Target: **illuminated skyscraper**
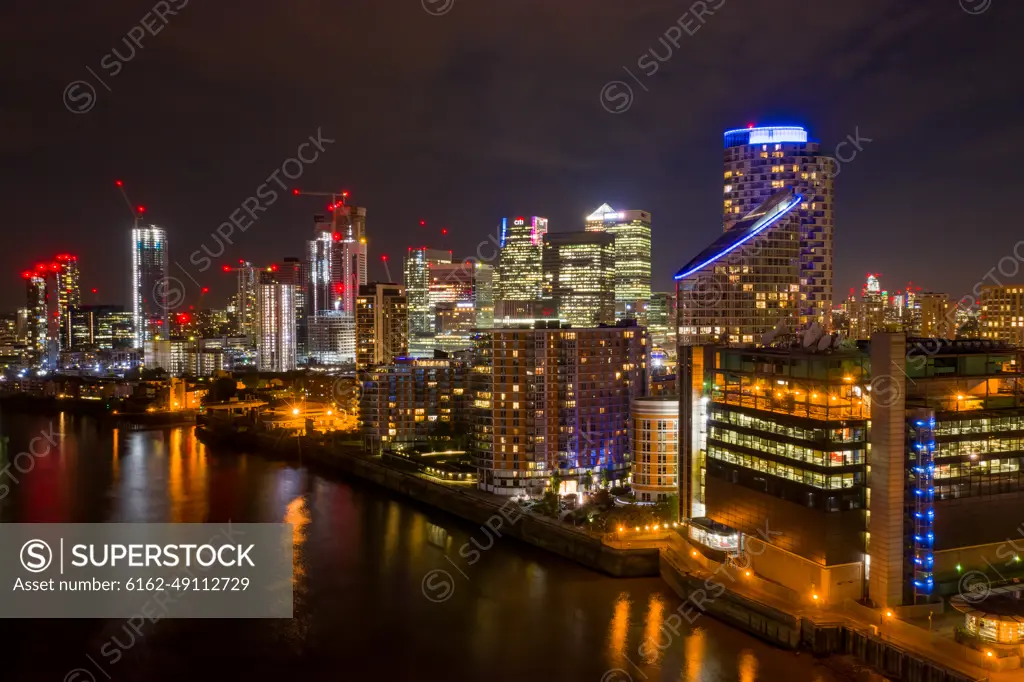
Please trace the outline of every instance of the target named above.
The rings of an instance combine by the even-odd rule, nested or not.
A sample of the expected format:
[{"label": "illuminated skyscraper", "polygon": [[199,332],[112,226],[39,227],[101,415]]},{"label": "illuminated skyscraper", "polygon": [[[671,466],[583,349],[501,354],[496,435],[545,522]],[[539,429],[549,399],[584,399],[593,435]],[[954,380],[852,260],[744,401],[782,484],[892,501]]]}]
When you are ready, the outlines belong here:
[{"label": "illuminated skyscraper", "polygon": [[513,219],[503,218],[500,233],[500,251],[495,301],[495,318],[506,320],[533,318],[542,296],[542,254],[543,238],[548,230],[548,219],[539,217],[527,218],[520,216]]},{"label": "illuminated skyscraper", "polygon": [[295,287],[293,283],[280,281],[275,271],[258,271],[257,300],[258,321],[256,336],[257,364],[259,371],[284,372],[294,370],[296,366],[296,336]]},{"label": "illuminated skyscraper", "polygon": [[259,275],[254,265],[250,262],[240,260],[239,265],[236,269],[237,276],[236,318],[239,335],[254,338],[259,333],[260,311],[258,300],[258,279]]},{"label": "illuminated skyscraper", "polygon": [[368,250],[366,234],[366,209],[362,207],[343,205],[338,205],[333,212],[336,232],[339,236],[338,265],[342,287],[340,293],[340,309],[349,315],[354,315],[360,286],[367,284],[367,260]]},{"label": "illuminated skyscraper", "polygon": [[616,237],[608,233],[583,231],[579,232],[549,233],[543,238],[543,292],[545,305],[552,308],[554,316],[576,327],[591,327],[615,322],[615,271]]},{"label": "illuminated skyscraper", "polygon": [[46,272],[23,272],[26,283],[26,302],[27,318],[26,335],[31,364],[34,366],[41,362],[47,353],[48,331],[48,305]]},{"label": "illuminated skyscraper", "polygon": [[71,332],[71,309],[79,307],[81,303],[81,297],[77,256],[62,254],[57,256],[54,270],[56,302],[56,320],[59,331],[57,337],[60,350],[67,350],[72,347]]},{"label": "illuminated skyscraper", "polygon": [[141,349],[147,341],[158,335],[168,336],[168,308],[177,304],[173,299],[177,294],[170,285],[168,278],[168,247],[166,230],[154,225],[135,227],[132,231],[132,291],[136,346]]},{"label": "illuminated skyscraper", "polygon": [[329,218],[323,214],[314,216],[314,240],[307,242],[307,258],[310,282],[310,291],[308,299],[311,314],[316,315],[329,312],[340,312],[353,317],[359,287],[367,282],[367,243],[365,233],[366,208],[335,204]]},{"label": "illuminated skyscraper", "polygon": [[449,264],[453,261],[451,251],[424,248],[409,248],[404,265],[404,280],[408,303],[409,335],[434,333],[434,320],[430,308],[429,294],[431,277],[430,266],[437,264]]},{"label": "illuminated skyscraper", "polygon": [[356,300],[356,369],[360,370],[383,364],[390,364],[398,357],[406,355],[408,348],[408,331],[407,304],[404,286],[399,284],[375,282],[361,287],[359,295]]},{"label": "illuminated skyscraper", "polygon": [[[585,229],[589,231],[607,232],[615,236],[615,300],[626,317],[635,317],[638,308],[642,309],[651,296],[651,213],[639,210],[614,211],[608,204],[604,204],[586,218]],[[626,312],[626,305],[630,306],[631,314]]]},{"label": "illuminated skyscraper", "polygon": [[309,289],[307,285],[309,277],[306,263],[295,257],[285,257],[277,273],[277,280],[290,286],[294,289],[296,332],[296,355],[297,363],[305,363],[308,359],[308,339],[309,333],[308,324],[309,310],[308,297]]},{"label": "illuminated skyscraper", "polygon": [[835,162],[832,158],[820,155],[820,144],[809,140],[806,129],[796,126],[755,127],[725,132],[724,171],[724,226],[726,231],[733,229],[737,222],[782,189],[790,189],[804,197],[799,207],[799,299],[798,322],[803,325],[815,320],[827,325],[830,321],[833,293],[833,251]]}]

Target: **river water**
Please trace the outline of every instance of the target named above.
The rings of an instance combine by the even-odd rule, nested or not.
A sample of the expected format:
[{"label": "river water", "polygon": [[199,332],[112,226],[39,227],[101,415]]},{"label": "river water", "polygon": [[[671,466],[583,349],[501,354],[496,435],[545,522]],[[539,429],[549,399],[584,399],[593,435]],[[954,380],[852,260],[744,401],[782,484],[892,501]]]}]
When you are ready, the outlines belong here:
[{"label": "river water", "polygon": [[10,437],[8,462],[38,435],[53,430],[57,444],[42,456],[19,460],[18,481],[0,480],[10,488],[0,503],[0,522],[286,522],[294,525],[294,618],[290,620],[162,620],[144,625],[138,635],[121,620],[0,620],[0,680],[87,682],[110,680],[184,681],[227,680],[531,680],[579,682],[752,682],[756,681],[827,682],[844,679],[809,656],[779,650],[705,615],[673,632],[664,626],[682,602],[658,579],[614,580],[511,539],[501,537],[472,564],[458,550],[473,537],[485,548],[488,540],[478,527],[367,485],[248,455],[209,449],[193,437],[191,428],[139,431],[101,429],[92,419],[69,416],[0,415],[0,434]]}]

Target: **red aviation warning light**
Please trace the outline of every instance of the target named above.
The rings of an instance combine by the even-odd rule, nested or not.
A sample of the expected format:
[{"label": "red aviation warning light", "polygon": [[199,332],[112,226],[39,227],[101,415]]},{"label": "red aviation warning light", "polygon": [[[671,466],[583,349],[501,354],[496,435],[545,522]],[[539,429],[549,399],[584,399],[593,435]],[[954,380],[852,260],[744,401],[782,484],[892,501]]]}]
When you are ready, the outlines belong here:
[{"label": "red aviation warning light", "polygon": [[420,226],[425,226],[426,224],[425,220],[420,220],[419,222]]},{"label": "red aviation warning light", "polygon": [[22,277],[26,279],[28,279],[32,278],[33,274],[31,271],[26,271],[22,272]]},{"label": "red aviation warning light", "polygon": [[270,266],[270,270],[273,272],[279,271],[278,270],[278,266],[277,264],[273,264]]},{"label": "red aviation warning light", "polygon": [[121,187],[123,187],[123,181],[119,180],[116,180],[115,183],[116,186],[120,188]]},{"label": "red aviation warning light", "polygon": [[228,265],[224,265],[222,269],[223,269],[223,272],[227,273],[231,272],[232,268]]},{"label": "red aviation warning light", "polygon": [[389,258],[385,255],[382,255],[381,258],[381,260],[386,262],[388,259]]},{"label": "red aviation warning light", "polygon": [[443,228],[441,231],[442,235],[446,235],[448,234],[448,230],[447,228]]},{"label": "red aviation warning light", "polygon": [[341,239],[341,234],[335,231],[332,235],[332,239],[335,241],[340,241]]},{"label": "red aviation warning light", "polygon": [[180,324],[188,324],[191,320],[191,315],[188,313],[182,313],[177,315],[177,322]]},{"label": "red aviation warning light", "polygon": [[[202,286],[201,291],[202,294],[206,294],[210,291],[208,287],[203,287]],[[95,290],[93,290],[94,292],[95,294]]]},{"label": "red aviation warning light", "polygon": [[92,288],[91,291],[92,294],[97,294],[98,292],[97,288]]},{"label": "red aviation warning light", "polygon": [[298,188],[294,188],[291,193],[295,196],[299,196],[301,193],[299,189]]}]

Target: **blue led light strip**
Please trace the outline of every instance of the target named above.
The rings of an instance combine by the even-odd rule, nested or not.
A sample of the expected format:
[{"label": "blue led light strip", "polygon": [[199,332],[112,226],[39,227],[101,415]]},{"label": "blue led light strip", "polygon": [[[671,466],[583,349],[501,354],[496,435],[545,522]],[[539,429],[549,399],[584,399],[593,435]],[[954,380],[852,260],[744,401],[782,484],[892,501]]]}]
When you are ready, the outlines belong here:
[{"label": "blue led light strip", "polygon": [[787,203],[777,208],[776,212],[762,216],[750,234],[726,249],[708,259],[703,263],[673,277],[676,280],[682,280],[744,244],[775,223],[803,200],[803,195],[796,194]]},{"label": "blue led light strip", "polygon": [[911,579],[915,602],[920,598],[926,601],[930,600],[934,585],[934,536],[933,527],[935,514],[934,509],[934,450],[935,446],[934,433],[935,421],[933,413],[929,412],[926,416],[915,420],[912,427],[913,483],[913,519],[914,527],[912,563],[913,573]]}]

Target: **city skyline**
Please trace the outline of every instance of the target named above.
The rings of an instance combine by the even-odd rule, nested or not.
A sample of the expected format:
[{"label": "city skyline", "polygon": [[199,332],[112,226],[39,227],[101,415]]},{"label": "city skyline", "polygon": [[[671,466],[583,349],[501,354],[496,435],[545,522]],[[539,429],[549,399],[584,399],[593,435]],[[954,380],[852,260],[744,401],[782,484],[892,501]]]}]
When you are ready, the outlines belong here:
[{"label": "city skyline", "polygon": [[[709,242],[720,205],[714,194],[724,128],[790,123],[811,129],[825,153],[856,157],[843,165],[836,201],[835,292],[857,285],[867,270],[957,296],[968,292],[1018,241],[1002,217],[1015,210],[1011,198],[984,179],[1011,172],[1015,137],[1009,133],[1020,111],[1013,83],[989,67],[1010,59],[1004,33],[1024,9],[1007,2],[975,17],[967,14],[955,2],[934,10],[881,1],[869,7],[842,7],[820,16],[804,13],[796,3],[745,11],[739,21],[724,7],[643,85],[629,110],[615,117],[600,107],[599,87],[623,73],[678,13],[665,9],[590,8],[593,33],[568,63],[563,40],[546,40],[528,60],[559,67],[531,71],[465,30],[478,11],[450,13],[441,18],[413,12],[397,26],[361,8],[345,14],[346,24],[360,16],[366,37],[320,48],[317,59],[343,64],[372,36],[397,34],[400,52],[393,67],[367,65],[347,76],[372,89],[383,78],[409,79],[427,96],[422,108],[402,106],[395,91],[368,111],[350,105],[347,95],[322,96],[322,78],[305,67],[299,49],[288,51],[290,68],[257,58],[237,65],[245,75],[280,83],[296,103],[316,91],[316,111],[287,105],[263,112],[252,93],[237,101],[237,78],[222,71],[207,73],[198,57],[223,38],[200,12],[184,11],[138,57],[88,114],[70,114],[58,96],[98,47],[82,38],[91,32],[105,45],[133,21],[133,7],[115,1],[119,18],[84,15],[34,80],[7,83],[26,94],[14,107],[5,148],[20,180],[0,189],[9,223],[26,235],[18,249],[0,252],[0,310],[13,311],[21,298],[11,291],[22,263],[49,255],[49,243],[79,255],[83,281],[99,290],[99,302],[128,304],[128,277],[98,265],[128,254],[118,235],[131,225],[110,182],[123,177],[172,241],[173,259],[191,268],[188,258],[318,125],[332,140],[347,138],[345,155],[329,150],[296,181],[281,178],[286,186],[337,186],[374,211],[369,279],[386,279],[379,256],[385,253],[397,264],[407,247],[424,245],[470,255],[503,215],[546,214],[554,232],[573,230],[595,205],[641,206],[659,218],[654,228],[654,290],[665,290],[690,241]],[[224,260],[267,263],[282,255],[301,256],[293,239],[317,207],[283,196],[225,250]],[[234,31],[255,43],[274,21],[301,25],[294,46],[309,45],[307,32],[332,16],[301,5],[282,17],[247,12]],[[512,35],[528,26],[549,38],[562,34],[570,17],[529,1],[510,11],[498,34]],[[818,95],[794,103],[795,76],[804,60],[832,63],[832,52],[866,34],[872,47],[838,61],[820,79]],[[764,46],[772,27],[811,36],[798,55],[778,55],[757,69],[756,85],[740,96],[730,84],[749,74],[752,55],[774,52]],[[954,240],[965,225],[982,225],[987,238],[958,254],[920,235],[924,224],[928,234]],[[449,100],[461,103],[430,136],[414,132],[426,112]],[[465,36],[463,47],[408,47],[434,32]],[[219,301],[227,297],[216,272],[190,273]],[[466,118],[473,106],[505,113],[489,124]],[[40,208],[60,201],[77,209],[44,217]],[[694,79],[694,64],[715,68],[715,79]],[[485,62],[502,89],[483,88]],[[145,71],[177,74],[172,87]],[[963,153],[969,166],[942,161]],[[963,125],[984,117],[981,129]],[[754,42],[750,25],[764,29]],[[534,107],[547,96],[555,106]],[[862,139],[859,153],[848,138]],[[195,160],[187,148],[204,150]]]}]

